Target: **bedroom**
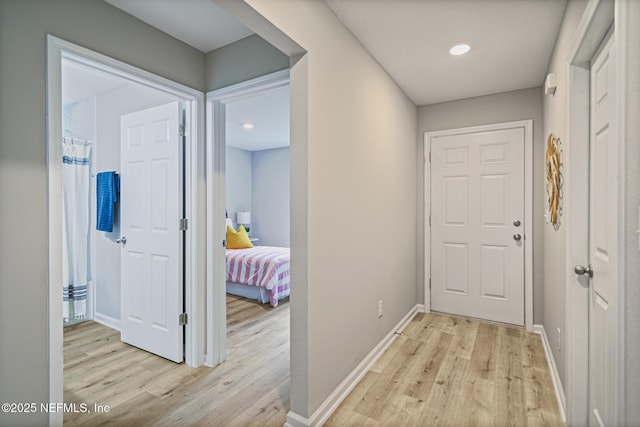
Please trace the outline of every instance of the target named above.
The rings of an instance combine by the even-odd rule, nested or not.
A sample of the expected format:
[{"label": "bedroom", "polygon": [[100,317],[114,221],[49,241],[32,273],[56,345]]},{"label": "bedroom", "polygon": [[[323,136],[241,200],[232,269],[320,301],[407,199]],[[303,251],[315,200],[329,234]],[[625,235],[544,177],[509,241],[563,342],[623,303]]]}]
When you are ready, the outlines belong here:
[{"label": "bedroom", "polygon": [[[279,306],[280,299],[288,307],[289,283],[289,206],[289,85],[284,81],[282,86],[262,89],[248,97],[242,96],[225,104],[225,137],[226,177],[225,186],[226,226],[233,229],[227,231],[227,246],[226,255],[227,275],[226,279],[228,327],[235,326],[230,322],[229,314],[258,307],[267,312]],[[249,255],[261,254],[266,266],[275,261],[273,273],[262,274],[259,268],[253,272],[249,266],[263,262],[253,262]],[[240,231],[242,226],[247,232]],[[273,279],[270,284],[268,278]]]}]

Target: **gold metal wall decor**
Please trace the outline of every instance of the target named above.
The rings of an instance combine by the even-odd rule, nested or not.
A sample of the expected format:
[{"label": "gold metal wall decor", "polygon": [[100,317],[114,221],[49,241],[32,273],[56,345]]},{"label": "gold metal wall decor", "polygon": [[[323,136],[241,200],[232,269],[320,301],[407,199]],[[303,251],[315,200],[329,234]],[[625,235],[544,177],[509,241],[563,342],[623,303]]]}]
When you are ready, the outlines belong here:
[{"label": "gold metal wall decor", "polygon": [[561,209],[560,205],[561,201],[561,156],[560,139],[552,133],[548,137],[546,149],[546,182],[548,201],[549,219],[556,229],[559,227],[559,214]]}]

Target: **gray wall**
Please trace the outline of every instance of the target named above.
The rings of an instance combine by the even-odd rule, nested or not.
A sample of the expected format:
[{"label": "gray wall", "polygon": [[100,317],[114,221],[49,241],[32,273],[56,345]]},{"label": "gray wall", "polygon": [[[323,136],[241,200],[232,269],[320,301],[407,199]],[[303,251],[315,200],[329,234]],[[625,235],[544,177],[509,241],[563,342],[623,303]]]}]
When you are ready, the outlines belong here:
[{"label": "gray wall", "polygon": [[[46,107],[46,33],[52,34],[203,91],[205,87],[204,54],[149,26],[100,0],[0,0],[0,168],[0,207],[0,341],[0,402],[48,402],[48,385],[47,214]],[[0,425],[45,425],[47,414],[15,415],[0,413]]]},{"label": "gray wall", "polygon": [[290,172],[289,163],[289,147],[256,151],[252,152],[232,147],[226,147],[226,206],[229,217],[237,227],[236,216],[237,211],[248,211],[252,212],[251,236],[259,238],[256,245],[289,247],[290,241],[290,193],[289,178]]},{"label": "gray wall", "polygon": [[259,238],[257,245],[286,247],[290,247],[290,183],[289,179],[290,171],[289,163],[290,159],[290,151],[289,147],[256,151],[252,152],[252,180],[253,184],[252,203],[253,208],[252,221],[252,235]]},{"label": "gray wall", "polygon": [[625,235],[626,261],[624,305],[626,322],[624,339],[626,372],[625,385],[626,425],[640,425],[640,410],[638,406],[640,399],[640,365],[637,360],[640,350],[640,266],[638,248],[640,236],[635,232],[640,221],[638,209],[640,205],[640,119],[640,77],[640,32],[640,1],[627,1],[628,17],[625,23],[629,33],[617,35],[626,45],[626,77],[627,93],[634,95],[626,97],[626,120],[625,139],[627,143],[625,151],[626,167],[626,214]]},{"label": "gray wall", "polygon": [[542,323],[543,315],[544,274],[543,241],[543,221],[545,197],[544,176],[544,159],[545,141],[542,129],[542,87],[528,89],[466,99],[419,107],[417,154],[416,158],[417,176],[418,220],[415,226],[419,237],[417,250],[418,256],[418,301],[424,301],[424,261],[428,260],[429,254],[424,255],[424,179],[424,132],[529,119],[533,119],[533,172],[534,176],[533,197],[533,277],[534,299],[534,323]]},{"label": "gray wall", "polygon": [[238,211],[253,211],[252,202],[252,196],[253,192],[252,185],[252,152],[228,146],[226,148],[226,206],[228,217],[232,220],[235,227],[237,227],[236,215]]},{"label": "gray wall", "polygon": [[[401,220],[412,224],[416,222],[416,146],[417,108],[370,56],[322,1],[302,1],[247,0],[248,4],[309,53],[291,67],[291,226],[292,290],[291,303],[291,411],[304,417],[309,417],[340,383],[416,304],[416,234],[406,234],[404,245],[383,244],[396,241],[395,232],[398,221],[398,205],[407,213]],[[377,302],[384,299],[384,316],[377,318]],[[345,236],[352,237],[355,229],[357,234],[354,244],[346,244]],[[260,34],[264,26],[255,25],[252,29]],[[354,217],[362,218],[354,225]]]},{"label": "gray wall", "polygon": [[206,56],[206,86],[208,91],[217,89],[289,68],[289,58],[257,35],[253,35],[210,52]]},{"label": "gray wall", "polygon": [[[563,385],[566,389],[566,336],[564,332],[566,328],[566,305],[565,278],[567,265],[566,258],[566,227],[563,223],[564,218],[559,215],[560,227],[556,231],[551,224],[545,224],[544,231],[544,309],[543,324],[551,345],[552,353]],[[570,1],[567,6],[565,14],[547,72],[553,72],[557,74],[558,88],[553,96],[544,96],[543,102],[544,122],[544,136],[553,133],[562,140],[566,140],[568,136],[567,97],[567,65],[568,51],[573,40],[575,31],[583,13],[586,3],[582,1]],[[561,332],[560,350],[556,344],[558,328]]]}]

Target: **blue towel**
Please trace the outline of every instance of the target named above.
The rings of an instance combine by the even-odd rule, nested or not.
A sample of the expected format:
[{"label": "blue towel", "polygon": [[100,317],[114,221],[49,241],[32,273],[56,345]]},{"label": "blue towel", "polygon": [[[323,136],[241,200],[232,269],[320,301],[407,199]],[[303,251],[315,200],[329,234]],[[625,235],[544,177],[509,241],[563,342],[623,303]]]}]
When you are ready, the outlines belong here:
[{"label": "blue towel", "polygon": [[96,229],[100,231],[111,232],[113,231],[114,218],[114,205],[117,201],[117,195],[119,191],[119,177],[116,172],[111,171],[109,172],[102,172],[97,174],[97,220]]}]

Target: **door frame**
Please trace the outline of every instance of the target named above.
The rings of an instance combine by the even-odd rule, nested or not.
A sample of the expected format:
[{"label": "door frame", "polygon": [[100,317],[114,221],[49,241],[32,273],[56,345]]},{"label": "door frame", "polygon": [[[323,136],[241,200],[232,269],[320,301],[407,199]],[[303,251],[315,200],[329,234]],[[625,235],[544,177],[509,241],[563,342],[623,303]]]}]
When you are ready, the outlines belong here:
[{"label": "door frame", "polygon": [[[48,192],[47,208],[48,212],[48,314],[49,402],[63,402],[63,348],[62,299],[62,257],[61,253],[62,231],[62,196],[61,161],[62,115],[61,65],[63,58],[169,93],[183,99],[188,116],[187,123],[184,172],[185,176],[185,215],[189,220],[189,228],[185,234],[185,259],[184,263],[185,285],[185,305],[190,321],[185,328],[185,363],[192,367],[203,365],[205,345],[204,302],[205,288],[203,262],[198,250],[202,240],[197,231],[202,220],[198,218],[199,206],[203,206],[204,199],[199,195],[202,184],[197,181],[204,171],[204,94],[186,86],[59,38],[47,34],[47,106],[47,158]],[[52,412],[49,416],[50,425],[62,425],[62,413]]]},{"label": "door frame", "polygon": [[226,134],[225,124],[227,103],[260,93],[267,90],[290,84],[290,69],[284,69],[279,71],[206,93],[206,119],[207,139],[206,143],[207,185],[207,224],[206,243],[207,247],[206,274],[206,304],[208,316],[207,321],[207,346],[205,365],[216,366],[226,360],[226,267],[224,242],[226,238],[225,230],[226,180]]},{"label": "door frame", "polygon": [[431,140],[436,137],[450,136],[473,133],[523,128],[524,132],[524,169],[524,216],[523,227],[525,258],[524,269],[525,327],[528,332],[533,332],[533,253],[532,246],[533,236],[532,232],[533,214],[533,121],[528,120],[517,121],[493,124],[424,132],[424,153],[425,157],[424,180],[424,252],[425,256],[424,271],[424,304],[425,312],[430,312],[431,294],[430,284],[431,270],[430,260],[431,248],[431,228],[430,224],[431,208],[431,166],[430,162]]},{"label": "door frame", "polygon": [[[565,191],[564,212],[567,238],[566,253],[567,266],[565,279],[566,287],[566,357],[567,425],[588,425],[589,399],[588,393],[589,369],[588,358],[589,282],[579,278],[573,271],[573,265],[581,265],[589,260],[589,219],[584,214],[589,208],[588,192],[589,184],[590,62],[613,24],[616,41],[616,65],[617,73],[615,114],[620,144],[618,163],[622,171],[619,178],[617,204],[618,232],[618,253],[616,301],[621,302],[625,284],[625,240],[624,236],[625,188],[625,139],[624,135],[626,80],[625,62],[627,21],[626,16],[626,2],[609,0],[590,0],[583,14],[567,59],[568,135],[566,149]],[[614,410],[619,423],[624,423],[624,378],[625,374],[624,345],[624,304],[618,304],[616,317],[618,325],[615,346],[617,374],[613,380],[617,406]]]}]

